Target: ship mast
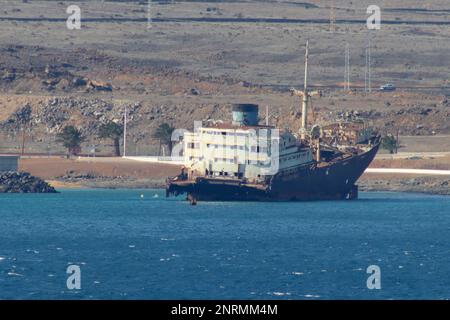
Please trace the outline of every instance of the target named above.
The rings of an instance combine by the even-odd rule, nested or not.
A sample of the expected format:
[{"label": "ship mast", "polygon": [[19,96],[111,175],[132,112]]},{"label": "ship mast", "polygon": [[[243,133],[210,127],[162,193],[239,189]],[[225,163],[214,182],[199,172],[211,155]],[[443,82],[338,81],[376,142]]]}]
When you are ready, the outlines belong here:
[{"label": "ship mast", "polygon": [[304,139],[306,138],[307,122],[308,100],[309,97],[308,92],[308,88],[307,84],[308,78],[308,61],[309,47],[309,43],[308,39],[306,43],[305,60],[305,71],[304,84],[304,88],[302,100],[302,111],[301,134],[301,138]]},{"label": "ship mast", "polygon": [[291,94],[302,98],[302,116],[301,127],[300,131],[301,139],[305,140],[307,135],[307,120],[308,106],[309,100],[312,96],[316,95],[320,95],[320,91],[314,91],[308,92],[308,69],[309,47],[309,40],[306,44],[305,63],[305,71],[304,86],[303,91],[295,89],[296,88],[291,88]]}]

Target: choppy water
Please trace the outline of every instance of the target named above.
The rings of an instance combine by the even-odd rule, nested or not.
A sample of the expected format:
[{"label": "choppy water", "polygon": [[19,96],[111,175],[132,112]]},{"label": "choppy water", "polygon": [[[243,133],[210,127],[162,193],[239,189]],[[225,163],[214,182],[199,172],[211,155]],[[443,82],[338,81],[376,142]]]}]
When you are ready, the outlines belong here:
[{"label": "choppy water", "polygon": [[[182,198],[166,199],[162,190],[68,190],[56,195],[0,195],[0,299],[87,299],[91,298],[186,299],[391,299],[450,299],[450,197],[387,193],[361,193],[361,200],[349,202],[261,203],[202,203],[190,207]],[[81,267],[81,290],[68,290],[66,269],[71,263]],[[381,270],[381,290],[369,290],[366,285],[368,265],[378,265]]]}]

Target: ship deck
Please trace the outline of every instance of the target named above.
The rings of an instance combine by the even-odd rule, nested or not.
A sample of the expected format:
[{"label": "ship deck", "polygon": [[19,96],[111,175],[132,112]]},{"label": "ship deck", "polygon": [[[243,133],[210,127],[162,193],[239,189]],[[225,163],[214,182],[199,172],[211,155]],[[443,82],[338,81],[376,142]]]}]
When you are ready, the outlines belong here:
[{"label": "ship deck", "polygon": [[265,190],[266,186],[264,183],[256,183],[248,182],[243,179],[232,178],[218,177],[196,176],[190,179],[182,180],[177,180],[169,179],[167,184],[174,185],[181,187],[188,187],[194,184],[203,183],[207,183],[213,185],[217,184],[218,185],[244,186],[257,189]]}]

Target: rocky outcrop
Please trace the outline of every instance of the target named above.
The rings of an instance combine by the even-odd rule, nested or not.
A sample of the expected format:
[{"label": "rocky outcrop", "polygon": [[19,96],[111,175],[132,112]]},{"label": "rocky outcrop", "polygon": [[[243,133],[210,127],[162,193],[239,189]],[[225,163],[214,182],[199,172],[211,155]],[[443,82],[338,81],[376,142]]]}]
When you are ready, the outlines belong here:
[{"label": "rocky outcrop", "polygon": [[[133,103],[113,104],[109,101],[98,99],[89,99],[73,97],[55,97],[40,100],[33,109],[31,116],[31,124],[34,129],[34,134],[39,127],[49,134],[54,134],[60,131],[65,125],[74,124],[80,127],[83,134],[88,137],[98,135],[98,129],[101,124],[111,121],[118,122],[122,122],[125,106],[127,107],[128,115],[130,122],[139,120],[138,112],[141,107],[141,103],[137,102]],[[21,126],[17,116],[18,111],[4,121],[0,123],[0,131],[16,132],[21,130]]]},{"label": "rocky outcrop", "polygon": [[429,194],[450,195],[450,180],[448,177],[432,176],[423,176],[425,177],[405,178],[377,179],[364,177],[358,182],[360,192],[361,191],[380,191],[403,192],[425,193]]},{"label": "rocky outcrop", "polygon": [[18,172],[0,172],[0,193],[55,193],[57,192],[53,187],[43,180],[37,177],[32,176],[28,173]]}]

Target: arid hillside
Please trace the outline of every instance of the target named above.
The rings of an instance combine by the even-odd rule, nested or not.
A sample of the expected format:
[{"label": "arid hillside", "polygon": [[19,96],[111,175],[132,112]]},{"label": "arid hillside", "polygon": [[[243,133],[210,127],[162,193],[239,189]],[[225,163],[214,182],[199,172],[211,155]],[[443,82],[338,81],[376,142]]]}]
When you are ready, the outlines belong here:
[{"label": "arid hillside", "polygon": [[[450,22],[446,1],[365,1],[335,1],[336,23],[330,32],[330,7],[328,1],[157,1],[148,5],[146,1],[70,1],[9,1],[3,5],[0,14],[0,144],[2,152],[17,152],[21,142],[20,128],[14,121],[13,113],[28,104],[33,108],[32,125],[28,130],[26,143],[28,152],[56,153],[65,151],[55,140],[56,133],[69,123],[79,127],[86,137],[83,152],[96,148],[105,155],[112,152],[111,143],[98,138],[98,127],[109,120],[121,122],[126,106],[129,112],[129,154],[156,154],[160,145],[152,136],[156,127],[165,121],[178,128],[192,129],[194,120],[216,119],[229,120],[229,105],[238,102],[251,102],[260,104],[262,119],[268,105],[271,124],[298,130],[300,115],[299,100],[289,95],[288,88],[302,86],[305,41],[310,39],[310,86],[322,90],[322,97],[313,99],[314,122],[325,123],[344,116],[363,118],[386,132],[411,136],[450,134],[449,74],[450,58],[449,52]],[[367,6],[375,3],[382,8],[382,30],[368,32],[365,23]],[[82,21],[81,30],[70,30],[66,28],[67,6],[74,3],[80,7]],[[366,48],[371,41],[372,93],[364,93]],[[350,91],[343,91],[345,48],[347,42],[350,49]],[[374,92],[377,87],[390,81],[398,87],[397,92],[387,93]]]}]

